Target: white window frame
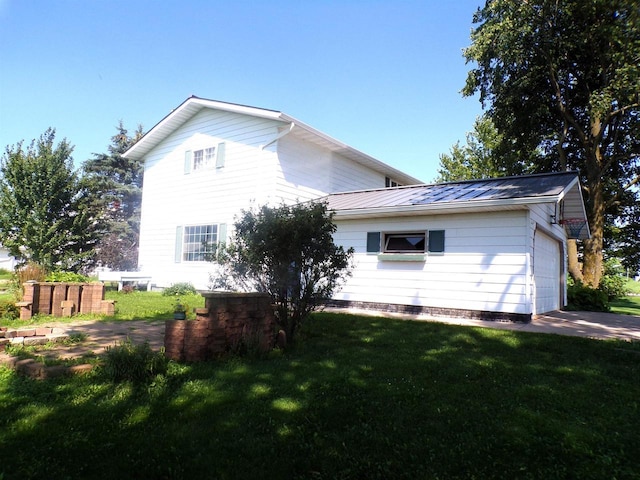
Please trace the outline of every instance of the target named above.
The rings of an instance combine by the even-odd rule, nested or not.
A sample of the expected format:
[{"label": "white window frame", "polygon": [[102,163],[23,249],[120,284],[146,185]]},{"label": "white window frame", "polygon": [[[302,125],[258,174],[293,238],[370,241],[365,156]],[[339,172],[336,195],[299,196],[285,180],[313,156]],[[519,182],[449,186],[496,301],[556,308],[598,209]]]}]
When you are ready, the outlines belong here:
[{"label": "white window frame", "polygon": [[193,151],[192,164],[192,170],[195,171],[200,170],[211,169],[215,167],[216,161],[217,147],[209,147]]},{"label": "white window frame", "polygon": [[183,227],[182,242],[182,249],[181,258],[182,262],[199,262],[208,261],[203,257],[208,253],[212,253],[212,251],[202,249],[203,241],[207,241],[207,245],[216,246],[219,242],[219,238],[220,228],[219,224],[202,224],[198,225],[186,225]]},{"label": "white window frame", "polygon": [[[390,253],[394,254],[403,253],[426,253],[427,245],[427,235],[426,231],[411,231],[407,232],[387,232],[383,234],[383,238],[382,253]],[[389,248],[390,241],[397,239],[403,239],[401,238],[410,239],[408,238],[418,239],[416,246],[422,241],[422,248],[405,249],[395,248]],[[414,243],[411,241],[407,240],[410,245]]]}]

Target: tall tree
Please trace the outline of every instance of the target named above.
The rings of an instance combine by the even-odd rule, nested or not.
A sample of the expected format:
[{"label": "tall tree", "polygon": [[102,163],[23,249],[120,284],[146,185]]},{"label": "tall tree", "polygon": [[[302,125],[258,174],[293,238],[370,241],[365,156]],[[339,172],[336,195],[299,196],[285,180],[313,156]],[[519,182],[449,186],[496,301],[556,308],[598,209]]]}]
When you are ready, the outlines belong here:
[{"label": "tall tree", "polygon": [[135,270],[137,266],[141,199],[142,194],[143,168],[141,161],[127,159],[121,156],[143,136],[142,126],[139,126],[131,137],[120,120],[116,133],[111,139],[111,144],[108,148],[108,153],[94,154],[92,159],[86,161],[83,166],[86,184],[94,193],[98,207],[102,210],[108,231],[98,244],[96,258],[98,263],[116,270]]},{"label": "tall tree", "polygon": [[474,16],[474,23],[480,24],[472,33],[472,44],[464,52],[467,61],[478,64],[469,73],[463,93],[467,95],[478,93],[502,139],[496,150],[498,155],[516,151],[537,171],[576,169],[580,171],[592,238],[584,242],[582,275],[586,284],[598,287],[602,273],[606,217],[620,218],[624,224],[625,205],[638,200],[637,184],[640,180],[640,4],[637,0],[489,0]]},{"label": "tall tree", "polygon": [[276,307],[276,315],[280,326],[285,330],[288,339],[292,340],[304,320],[322,301],[331,298],[332,294],[351,272],[352,247],[346,251],[342,247],[335,245],[332,236],[337,228],[332,220],[333,215],[323,202],[274,207],[263,206],[258,210],[243,211],[236,223],[232,240],[220,255],[215,255],[221,271],[212,277],[213,287],[218,287],[265,292],[270,294]]},{"label": "tall tree", "polygon": [[72,147],[65,139],[55,145],[55,130],[51,128],[24,149],[22,141],[14,146],[7,146],[0,165],[0,242],[22,263],[33,261],[50,271],[59,270],[77,271],[90,263],[101,229],[99,214],[92,206],[91,194],[83,186],[77,174],[73,169]]},{"label": "tall tree", "polygon": [[488,116],[482,116],[475,119],[473,131],[466,134],[466,145],[462,145],[458,141],[452,148],[450,154],[440,154],[440,165],[435,182],[444,182],[475,179],[492,178],[506,175],[500,167],[494,155],[494,150],[499,141],[499,134]]}]

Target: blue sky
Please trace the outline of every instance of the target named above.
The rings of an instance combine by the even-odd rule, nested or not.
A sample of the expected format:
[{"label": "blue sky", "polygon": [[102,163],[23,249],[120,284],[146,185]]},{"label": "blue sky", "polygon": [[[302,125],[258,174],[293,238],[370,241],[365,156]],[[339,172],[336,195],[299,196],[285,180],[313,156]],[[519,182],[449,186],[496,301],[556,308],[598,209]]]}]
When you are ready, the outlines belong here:
[{"label": "blue sky", "polygon": [[436,177],[440,153],[447,153],[456,141],[464,141],[481,109],[478,98],[463,98],[460,93],[471,65],[465,65],[461,50],[468,45],[473,13],[484,0],[385,0],[245,1],[47,0],[0,0],[0,148],[36,138],[50,126],[57,129],[57,139],[67,138],[75,147],[74,160],[78,166],[93,153],[104,153],[120,119],[131,132],[140,123],[147,131],[190,95],[282,111],[347,144],[427,182]]}]

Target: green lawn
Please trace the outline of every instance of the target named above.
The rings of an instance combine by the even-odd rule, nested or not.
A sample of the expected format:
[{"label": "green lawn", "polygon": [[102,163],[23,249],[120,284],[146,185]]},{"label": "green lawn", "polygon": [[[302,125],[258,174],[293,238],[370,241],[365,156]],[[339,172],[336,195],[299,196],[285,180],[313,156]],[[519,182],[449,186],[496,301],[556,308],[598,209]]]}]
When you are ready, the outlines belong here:
[{"label": "green lawn", "polygon": [[640,424],[640,344],[354,316],[317,314],[306,327],[296,347],[285,353],[274,353],[262,360],[241,359],[190,365],[170,364],[169,374],[146,386],[113,385],[96,373],[82,377],[37,381],[19,377],[0,367],[0,478],[92,478],[349,479],[471,479],[640,478],[638,431]]},{"label": "green lawn", "polygon": [[611,312],[614,313],[640,316],[640,296],[631,296],[613,300],[611,303]]}]

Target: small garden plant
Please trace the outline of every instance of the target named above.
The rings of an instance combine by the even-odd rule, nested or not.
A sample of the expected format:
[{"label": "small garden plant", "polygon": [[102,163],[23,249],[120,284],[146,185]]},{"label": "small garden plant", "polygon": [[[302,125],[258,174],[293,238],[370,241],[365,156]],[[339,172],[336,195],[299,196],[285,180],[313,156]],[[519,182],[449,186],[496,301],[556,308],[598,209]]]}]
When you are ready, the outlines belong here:
[{"label": "small garden plant", "polygon": [[102,370],[108,379],[115,382],[131,381],[132,382],[142,382],[147,381],[160,374],[166,373],[169,360],[164,357],[164,349],[158,352],[154,352],[151,348],[148,343],[134,344],[128,339],[113,347],[107,347],[104,359],[104,365]]}]

